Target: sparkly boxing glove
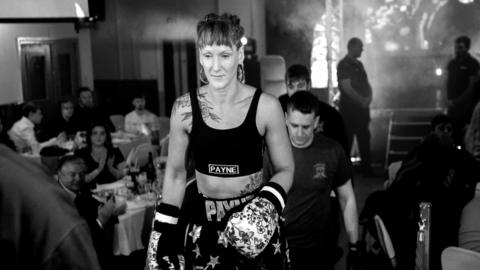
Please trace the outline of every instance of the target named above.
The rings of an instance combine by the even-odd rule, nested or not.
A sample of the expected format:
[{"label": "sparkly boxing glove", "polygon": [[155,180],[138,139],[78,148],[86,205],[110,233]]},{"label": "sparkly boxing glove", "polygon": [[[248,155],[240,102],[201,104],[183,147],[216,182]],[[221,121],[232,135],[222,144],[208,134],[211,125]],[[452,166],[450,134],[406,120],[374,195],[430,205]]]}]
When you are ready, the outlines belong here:
[{"label": "sparkly boxing glove", "polygon": [[152,231],[150,236],[147,254],[147,265],[149,270],[166,269],[176,269],[174,270],[184,269],[185,261],[182,255],[178,254],[175,248],[176,244],[175,238],[179,214],[180,211],[178,207],[166,203],[162,203],[156,208]]},{"label": "sparkly boxing glove", "polygon": [[285,205],[286,193],[280,185],[273,182],[269,182],[260,190],[259,194],[240,211],[232,214],[227,223],[224,233],[229,244],[236,248],[237,251],[248,258],[255,258],[264,250],[269,243],[277,228],[279,217]]}]

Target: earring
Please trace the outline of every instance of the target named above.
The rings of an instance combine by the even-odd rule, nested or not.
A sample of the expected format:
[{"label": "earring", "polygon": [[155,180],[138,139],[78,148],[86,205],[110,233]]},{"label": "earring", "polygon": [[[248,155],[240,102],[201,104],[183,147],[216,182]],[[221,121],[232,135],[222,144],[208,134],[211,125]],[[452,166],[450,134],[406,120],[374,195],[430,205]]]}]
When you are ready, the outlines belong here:
[{"label": "earring", "polygon": [[239,64],[237,68],[237,78],[240,82],[245,83],[245,73],[244,69],[243,64]]},{"label": "earring", "polygon": [[199,77],[200,81],[205,84],[208,84],[209,83],[204,71],[203,66],[200,66]]}]

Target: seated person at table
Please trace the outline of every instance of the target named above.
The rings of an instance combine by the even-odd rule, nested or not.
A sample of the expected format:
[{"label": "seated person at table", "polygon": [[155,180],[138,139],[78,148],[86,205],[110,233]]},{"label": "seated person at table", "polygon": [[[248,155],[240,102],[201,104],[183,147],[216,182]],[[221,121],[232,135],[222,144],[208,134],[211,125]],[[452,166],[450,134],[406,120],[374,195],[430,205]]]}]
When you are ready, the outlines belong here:
[{"label": "seated person at table", "polygon": [[59,102],[59,110],[60,114],[58,116],[56,120],[50,129],[53,134],[59,134],[60,132],[64,132],[70,136],[75,136],[80,129],[79,123],[77,121],[73,116],[74,112],[74,103],[70,100],[66,99]]},{"label": "seated person at table", "polygon": [[132,103],[134,107],[134,110],[126,115],[125,120],[125,131],[130,133],[137,134],[150,135],[152,131],[158,130],[159,127],[158,118],[157,116],[146,109],[145,108],[146,101],[143,95],[139,94],[134,97]]},{"label": "seated person at table", "polygon": [[115,128],[108,116],[100,107],[95,105],[93,97],[93,92],[90,88],[86,87],[80,87],[78,91],[79,94],[78,99],[78,105],[75,109],[74,118],[78,123],[82,131],[86,130],[95,122],[104,122],[109,132],[114,132]]},{"label": "seated person at table", "polygon": [[36,137],[35,130],[34,131],[35,126],[41,123],[43,116],[41,109],[32,103],[27,103],[23,106],[22,111],[23,115],[21,119],[14,123],[14,124],[8,133],[11,140],[13,141],[18,152],[23,153],[27,152],[35,155],[39,154],[43,147],[54,146],[65,139],[65,134],[61,133],[56,137],[54,137],[44,142],[38,142]]},{"label": "seated person at table", "polygon": [[473,195],[474,189],[473,180],[480,177],[480,165],[466,151],[456,148],[453,138],[452,120],[447,116],[440,113],[431,120],[431,131],[403,160],[402,165],[388,189],[387,197],[388,201],[380,204],[390,209],[382,218],[389,231],[396,253],[396,257],[401,270],[413,268],[415,261],[416,232],[418,228],[416,215],[412,215],[418,208],[419,203],[424,201],[432,204],[431,214],[432,218],[432,224],[430,252],[430,261],[431,269],[440,269],[441,259],[441,253],[445,247],[458,245],[459,222],[462,209]]},{"label": "seated person at table", "polygon": [[114,148],[112,144],[111,136],[104,124],[98,123],[89,128],[86,136],[87,146],[77,151],[77,154],[84,159],[87,169],[86,180],[90,188],[94,188],[96,184],[104,184],[114,182],[123,177],[124,157],[118,148]]},{"label": "seated person at table", "polygon": [[86,187],[85,176],[85,163],[80,157],[74,155],[67,156],[60,160],[58,174],[58,183],[69,196],[72,201],[75,205],[79,213],[87,222],[90,228],[95,249],[101,265],[102,269],[107,269],[111,268],[111,262],[113,254],[113,240],[114,224],[118,215],[125,213],[126,205],[124,204],[116,208],[115,200],[113,196],[109,197],[106,202],[102,203],[95,199]]}]

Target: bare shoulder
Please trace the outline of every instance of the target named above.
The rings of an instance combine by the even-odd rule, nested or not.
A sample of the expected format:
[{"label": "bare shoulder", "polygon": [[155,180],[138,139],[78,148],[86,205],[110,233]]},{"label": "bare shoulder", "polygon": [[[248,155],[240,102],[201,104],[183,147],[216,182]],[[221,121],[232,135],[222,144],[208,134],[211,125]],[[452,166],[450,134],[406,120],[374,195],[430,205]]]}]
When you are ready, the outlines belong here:
[{"label": "bare shoulder", "polygon": [[270,94],[266,93],[263,92],[260,97],[259,102],[258,111],[262,113],[275,113],[282,112],[282,109],[279,100],[274,96]]},{"label": "bare shoulder", "polygon": [[276,97],[270,94],[266,93],[262,93],[260,97],[259,102],[257,109],[257,120],[258,128],[261,134],[264,134],[265,130],[274,127],[278,125],[282,126],[285,122],[284,118],[284,114],[280,103]]}]

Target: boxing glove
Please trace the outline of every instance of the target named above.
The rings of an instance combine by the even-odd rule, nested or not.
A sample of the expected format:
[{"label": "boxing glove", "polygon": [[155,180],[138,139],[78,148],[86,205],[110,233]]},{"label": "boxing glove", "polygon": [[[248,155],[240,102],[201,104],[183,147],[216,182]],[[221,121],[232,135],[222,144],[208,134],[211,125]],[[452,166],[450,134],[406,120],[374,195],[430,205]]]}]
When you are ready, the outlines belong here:
[{"label": "boxing glove", "polygon": [[154,219],[147,252],[147,265],[149,270],[166,269],[184,269],[185,260],[182,255],[177,252],[176,246],[178,241],[175,241],[176,230],[177,230],[178,219],[180,211],[178,207],[166,203],[162,203],[157,206]]},{"label": "boxing glove", "polygon": [[277,229],[279,217],[285,205],[286,194],[282,187],[278,184],[273,182],[269,182],[261,189],[257,196],[244,207],[242,211],[234,213],[228,220],[224,233],[229,244],[236,248],[239,253],[251,259],[256,257],[266,248]]}]

